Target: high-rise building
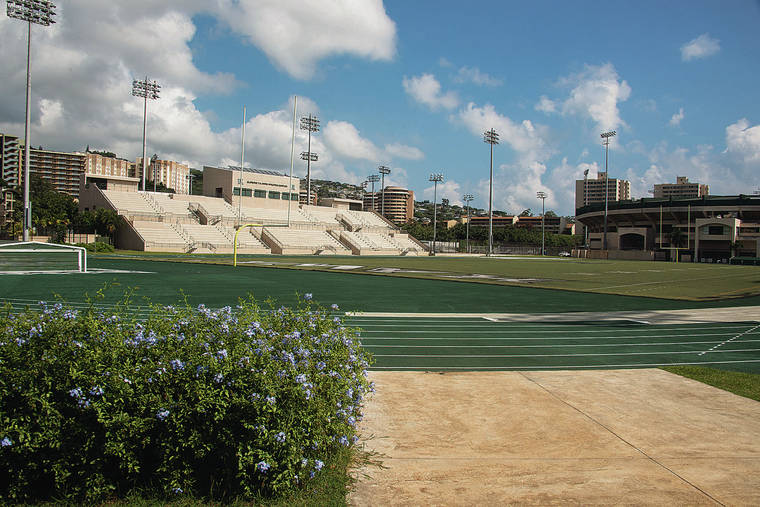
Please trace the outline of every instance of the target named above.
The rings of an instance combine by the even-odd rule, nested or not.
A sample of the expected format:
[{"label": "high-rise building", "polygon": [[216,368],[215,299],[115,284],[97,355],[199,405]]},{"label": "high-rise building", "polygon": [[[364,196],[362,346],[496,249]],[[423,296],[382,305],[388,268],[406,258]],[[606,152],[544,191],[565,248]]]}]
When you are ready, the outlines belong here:
[{"label": "high-rise building", "polygon": [[[150,159],[146,175],[146,190],[152,190],[154,180],[161,183],[167,187],[172,189],[178,194],[189,194],[190,183],[189,176],[190,172],[188,166],[179,162],[166,160]],[[136,177],[142,180],[142,168],[143,166],[142,157],[138,157],[136,165]]]},{"label": "high-rise building", "polygon": [[575,205],[576,209],[581,208],[589,204],[605,202],[605,194],[608,202],[626,200],[630,200],[630,181],[613,178],[607,179],[607,172],[599,172],[596,179],[588,179],[576,180]]},{"label": "high-rise building", "polygon": [[18,137],[0,133],[0,177],[2,181],[0,184],[0,199],[0,224],[11,217],[14,209],[15,201],[13,190],[21,184],[20,145]]},{"label": "high-rise building", "polygon": [[671,198],[675,199],[688,198],[698,198],[704,196],[709,195],[709,185],[689,182],[688,177],[678,176],[675,184],[654,184],[653,198]]},{"label": "high-rise building", "polygon": [[95,153],[87,152],[86,156],[85,169],[82,184],[85,187],[93,183],[103,190],[132,191],[137,191],[139,179],[135,175],[135,164],[127,160]]},{"label": "high-rise building", "polygon": [[403,224],[412,220],[414,216],[414,192],[400,187],[389,186],[385,188],[384,192],[380,191],[374,193],[370,192],[366,193],[363,198],[364,208],[365,211],[374,211],[379,214],[383,211],[386,218],[395,224]]},{"label": "high-rise building", "polygon": [[[86,155],[82,153],[61,152],[30,147],[30,176],[38,176],[52,186],[55,191],[66,193],[76,198],[79,196],[80,181],[85,170],[86,160]],[[20,151],[20,162],[22,168],[24,164],[24,151],[23,146]]]}]

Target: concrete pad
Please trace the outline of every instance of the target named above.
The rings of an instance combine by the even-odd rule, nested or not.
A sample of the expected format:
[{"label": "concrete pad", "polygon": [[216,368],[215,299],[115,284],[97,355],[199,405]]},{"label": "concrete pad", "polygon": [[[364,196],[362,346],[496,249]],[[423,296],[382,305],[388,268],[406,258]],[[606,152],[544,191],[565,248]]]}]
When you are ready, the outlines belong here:
[{"label": "concrete pad", "polygon": [[518,503],[539,504],[604,504],[615,503],[700,505],[718,503],[759,504],[760,478],[760,404],[660,370],[435,373],[375,371],[370,374],[378,390],[366,405],[361,430],[368,449],[381,454],[385,469],[367,468],[359,471],[360,480],[348,500],[354,505],[445,505]]}]

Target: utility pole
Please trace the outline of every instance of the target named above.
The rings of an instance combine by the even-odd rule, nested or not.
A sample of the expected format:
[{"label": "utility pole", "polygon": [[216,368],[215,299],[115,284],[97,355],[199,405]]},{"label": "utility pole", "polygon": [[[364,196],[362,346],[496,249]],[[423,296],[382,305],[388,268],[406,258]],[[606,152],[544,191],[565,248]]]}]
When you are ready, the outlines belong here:
[{"label": "utility pole", "polygon": [[465,202],[467,207],[467,211],[466,234],[466,247],[467,253],[471,253],[470,249],[469,240],[469,236],[470,214],[470,204],[474,197],[473,195],[468,193],[469,194],[464,194],[462,198]]},{"label": "utility pole", "polygon": [[616,131],[602,132],[601,137],[605,146],[605,208],[604,217],[603,240],[603,250],[607,252],[608,244],[607,240],[608,224],[608,210],[609,184],[608,161],[608,150],[610,138],[616,135]]},{"label": "utility pole", "polygon": [[390,174],[391,170],[386,166],[380,165],[378,170],[381,175],[381,214],[384,218],[384,189],[385,187],[384,182],[384,178],[386,174]]},{"label": "utility pole", "polygon": [[499,134],[492,128],[488,131],[484,132],[484,142],[490,145],[490,165],[489,188],[489,241],[488,254],[490,257],[493,253],[493,147],[495,144],[499,144]]},{"label": "utility pole", "polygon": [[433,239],[432,246],[431,255],[435,256],[436,246],[437,215],[436,201],[437,197],[437,184],[443,181],[443,175],[440,173],[435,173],[430,175],[429,180],[430,181],[434,182],[434,204],[433,208],[434,212],[433,231]]},{"label": "utility pole", "polygon": [[375,195],[375,191],[374,184],[379,181],[380,181],[380,177],[376,174],[372,174],[368,176],[367,181],[371,183],[372,191],[372,209],[371,207],[372,212],[376,212]]},{"label": "utility pole", "polygon": [[547,196],[547,192],[539,191],[537,193],[537,198],[542,199],[542,246],[541,255],[543,256],[545,253],[545,200]]}]

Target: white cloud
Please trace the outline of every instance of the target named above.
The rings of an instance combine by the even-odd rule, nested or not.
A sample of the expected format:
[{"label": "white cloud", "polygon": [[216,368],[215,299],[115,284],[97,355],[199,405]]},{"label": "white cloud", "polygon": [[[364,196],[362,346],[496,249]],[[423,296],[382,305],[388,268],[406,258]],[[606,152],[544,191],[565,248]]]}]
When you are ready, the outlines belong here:
[{"label": "white cloud", "polygon": [[535,110],[543,112],[548,114],[556,112],[556,103],[543,94],[538,103],[534,107]]},{"label": "white cloud", "polygon": [[450,68],[453,67],[453,63],[444,57],[440,57],[439,60],[439,66],[446,68]]},{"label": "white cloud", "polygon": [[295,78],[307,79],[314,75],[318,61],[330,56],[346,54],[374,60],[388,61],[394,57],[396,48],[396,25],[388,16],[381,0],[238,0],[217,0],[216,14],[223,19],[237,32],[247,37],[249,41],[264,52],[274,64]]},{"label": "white cloud", "polygon": [[684,116],[684,109],[681,107],[677,113],[673,114],[669,122],[670,127],[671,126],[680,126],[680,122],[683,120]]},{"label": "white cloud", "polygon": [[720,41],[711,37],[706,32],[680,47],[682,61],[690,61],[695,59],[699,59],[714,55],[720,51]]},{"label": "white cloud", "polygon": [[345,157],[355,159],[364,159],[370,161],[378,161],[381,157],[380,150],[370,141],[361,136],[355,126],[350,123],[343,121],[329,121],[324,131],[324,136],[328,146],[338,154]]},{"label": "white cloud", "polygon": [[610,62],[600,66],[586,65],[583,72],[562,79],[560,83],[574,87],[563,104],[562,113],[579,114],[590,118],[597,124],[596,128],[600,131],[614,129],[626,124],[620,117],[618,104],[629,99],[632,90],[625,80],[621,80],[614,67]]},{"label": "white cloud", "polygon": [[[732,155],[740,160],[745,165],[753,165],[755,170],[760,170],[760,124],[750,127],[747,119],[741,119],[736,122],[726,127],[726,148],[725,152]],[[757,181],[757,177],[755,173],[755,181]]]},{"label": "white cloud", "polygon": [[[436,195],[435,199],[437,204],[440,204],[442,199],[448,199],[450,204],[462,206],[463,204],[461,199],[462,193],[460,184],[454,180],[445,180],[442,182],[438,183]],[[421,200],[428,200],[432,202],[434,198],[434,185],[431,185],[423,190]]]},{"label": "white cloud", "polygon": [[385,151],[389,158],[401,158],[409,160],[420,160],[425,157],[424,153],[418,148],[398,143],[385,144]]},{"label": "white cloud", "polygon": [[518,124],[508,117],[498,113],[492,105],[488,104],[482,107],[478,107],[473,103],[469,103],[466,107],[451,118],[465,125],[474,135],[482,136],[483,132],[492,128],[499,134],[501,143],[506,143],[517,153],[521,163],[529,163],[535,161],[543,161],[552,153],[544,139],[549,135],[545,126],[535,125],[527,119]]},{"label": "white cloud", "polygon": [[449,109],[453,109],[459,104],[459,100],[454,92],[441,93],[441,86],[437,79],[431,74],[426,73],[419,76],[415,76],[411,78],[403,77],[403,84],[404,90],[416,101],[427,106],[432,110],[436,110],[440,108]]},{"label": "white cloud", "polygon": [[473,83],[480,86],[489,86],[493,87],[503,85],[503,80],[496,78],[482,72],[476,67],[469,67],[465,66],[460,68],[455,78],[455,82],[462,83],[472,82]]}]

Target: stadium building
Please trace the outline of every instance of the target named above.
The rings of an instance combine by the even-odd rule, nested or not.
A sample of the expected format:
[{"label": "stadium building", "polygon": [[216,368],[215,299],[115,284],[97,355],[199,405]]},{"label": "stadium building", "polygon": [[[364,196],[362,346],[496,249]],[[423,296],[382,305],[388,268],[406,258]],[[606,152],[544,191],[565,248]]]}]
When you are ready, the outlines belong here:
[{"label": "stadium building", "polygon": [[80,196],[84,190],[93,184],[104,190],[133,191],[137,191],[139,180],[135,175],[135,164],[127,160],[114,157],[110,157],[97,153],[86,152],[85,169],[80,182]]},{"label": "stadium building", "polygon": [[609,203],[607,212],[608,230],[607,236],[608,250],[602,252],[604,219],[604,203],[597,203],[576,209],[576,220],[589,228],[589,251],[577,251],[594,258],[653,259],[707,262],[725,262],[732,257],[760,258],[760,196],[739,195],[735,196],[706,196],[688,199],[665,199],[645,198],[640,200]]},{"label": "stadium building", "polygon": [[238,199],[242,199],[243,206],[254,208],[272,208],[287,209],[289,199],[297,206],[299,196],[300,184],[298,178],[290,178],[286,175],[275,171],[247,168],[242,170],[242,185],[241,181],[241,172],[239,167],[220,168],[216,167],[204,166],[203,171],[203,196],[222,198],[237,206]]}]

